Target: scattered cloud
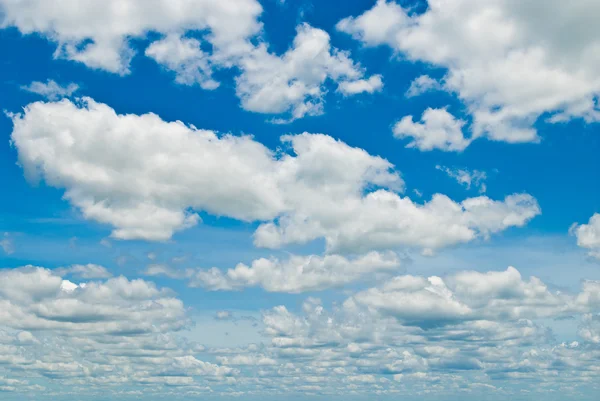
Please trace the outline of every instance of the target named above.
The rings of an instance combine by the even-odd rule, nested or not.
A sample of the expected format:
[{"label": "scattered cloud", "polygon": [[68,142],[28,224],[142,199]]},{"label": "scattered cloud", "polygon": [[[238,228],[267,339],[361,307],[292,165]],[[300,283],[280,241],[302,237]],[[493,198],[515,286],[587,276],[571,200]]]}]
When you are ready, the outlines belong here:
[{"label": "scattered cloud", "polygon": [[445,173],[451,178],[455,179],[458,183],[466,187],[467,190],[470,190],[472,185],[478,189],[480,193],[485,193],[487,189],[485,182],[487,178],[487,174],[485,172],[477,170],[472,170],[457,168],[451,168],[444,166],[436,165],[436,169],[437,169]]},{"label": "scattered cloud", "polygon": [[416,148],[422,151],[430,151],[436,149],[444,151],[451,151],[458,152],[462,151],[470,144],[471,140],[465,137],[463,132],[463,128],[466,122],[456,118],[445,109],[433,109],[429,108],[424,111],[420,122],[413,120],[413,116],[406,116],[396,123],[393,128],[394,137],[401,139],[409,138],[413,140],[406,145],[407,148]]},{"label": "scattered cloud", "polygon": [[22,89],[26,91],[40,95],[49,100],[53,101],[58,100],[65,97],[69,97],[73,95],[79,88],[78,84],[71,83],[66,86],[62,86],[57,83],[53,80],[48,80],[46,83],[35,81],[27,86],[23,86]]}]

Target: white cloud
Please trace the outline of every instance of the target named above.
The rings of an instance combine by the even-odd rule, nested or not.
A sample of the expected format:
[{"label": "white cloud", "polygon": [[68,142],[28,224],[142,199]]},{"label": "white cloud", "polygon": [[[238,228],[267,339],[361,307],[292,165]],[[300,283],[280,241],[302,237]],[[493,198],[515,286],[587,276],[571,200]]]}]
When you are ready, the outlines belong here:
[{"label": "white cloud", "polygon": [[580,224],[582,225],[575,224],[570,228],[570,232],[577,237],[577,245],[581,247],[589,250],[589,256],[600,259],[600,214],[596,213],[590,218],[587,224]]},{"label": "white cloud", "polygon": [[187,85],[199,84],[203,89],[210,90],[216,89],[219,85],[212,77],[212,67],[209,55],[201,50],[201,44],[197,39],[185,38],[173,34],[169,34],[164,38],[151,43],[149,47],[145,50],[145,55],[151,58],[168,69],[176,73],[176,82]]},{"label": "white cloud", "polygon": [[331,47],[329,34],[323,30],[314,28],[305,23],[297,27],[297,33],[291,48],[280,57],[269,52],[265,44],[261,44],[240,59],[241,74],[236,78],[236,91],[244,109],[255,112],[278,114],[291,111],[291,117],[287,122],[308,115],[317,115],[323,113],[323,97],[325,93],[323,85],[328,79],[337,82],[341,82],[340,90],[347,95],[367,91],[373,91],[382,84],[376,76],[362,81],[363,69],[352,61],[347,53]]},{"label": "white cloud", "polygon": [[313,210],[313,216],[299,214],[281,217],[277,223],[265,223],[258,228],[255,234],[255,244],[265,247],[276,248],[293,243],[300,243],[323,237],[325,237],[328,252],[362,252],[374,249],[391,249],[401,247],[420,247],[428,252],[447,246],[468,242],[480,237],[486,238],[493,234],[514,226],[522,226],[541,212],[536,200],[527,194],[515,194],[507,197],[502,201],[495,201],[485,196],[467,199],[460,203],[456,203],[444,195],[437,194],[428,202],[422,205],[415,203],[407,197],[403,198],[394,193],[381,190],[370,193],[361,199],[348,199],[342,209],[339,205],[330,209]]},{"label": "white cloud", "polygon": [[30,84],[30,85],[22,87],[22,89],[39,95],[44,97],[49,100],[57,100],[65,97],[69,97],[79,89],[79,87],[77,84],[71,83],[66,86],[62,86],[57,83],[53,80],[48,80],[46,83],[35,81]]},{"label": "white cloud", "polygon": [[437,248],[466,242],[516,226],[522,226],[541,212],[536,200],[527,194],[513,194],[498,202],[486,197],[470,198],[458,203],[439,193],[422,206],[399,194],[405,184],[388,161],[322,134],[287,135],[280,140],[291,147],[293,154],[276,154],[249,136],[218,135],[214,132],[189,127],[180,122],[165,122],[155,115],[119,115],[109,107],[85,97],[76,103],[66,100],[54,103],[33,103],[26,107],[24,113],[12,116],[14,125],[12,139],[28,180],[44,179],[48,185],[65,189],[65,198],[81,211],[84,217],[115,227],[111,236],[122,239],[167,240],[174,232],[198,224],[197,210],[241,220],[262,222],[253,237],[257,246],[273,248],[325,238],[328,252],[365,253],[375,249],[406,247]]},{"label": "white cloud", "polygon": [[338,87],[338,90],[346,96],[362,93],[372,93],[381,91],[383,87],[383,83],[381,75],[374,75],[367,79],[362,79],[355,81],[351,81],[341,82]]},{"label": "white cloud", "polygon": [[451,178],[455,179],[458,183],[464,186],[469,190],[473,184],[478,189],[480,193],[485,193],[487,189],[485,182],[487,178],[487,174],[485,172],[477,170],[472,170],[457,168],[451,168],[444,166],[436,165],[436,169],[444,172]]},{"label": "white cloud", "polygon": [[98,265],[94,264],[90,264],[82,265],[77,264],[66,267],[55,269],[55,274],[62,276],[66,275],[70,275],[82,279],[104,279],[112,277],[112,275],[105,267]]},{"label": "white cloud", "polygon": [[471,129],[475,138],[484,135],[491,139],[513,143],[538,141],[538,137],[533,125],[541,116],[551,114],[550,122],[565,121],[580,117],[591,123],[600,119],[600,111],[596,98],[600,92],[600,80],[596,72],[600,61],[597,50],[600,43],[593,16],[600,12],[597,3],[586,2],[493,0],[484,2],[477,0],[430,0],[424,13],[415,13],[391,1],[378,0],[374,7],[358,17],[349,17],[339,22],[337,28],[370,46],[387,45],[410,60],[424,62],[447,69],[443,84],[446,90],[455,93],[467,106],[473,118]]},{"label": "white cloud", "polygon": [[416,148],[422,151],[430,151],[436,149],[444,151],[462,151],[470,144],[471,140],[464,137],[463,128],[466,122],[456,118],[445,109],[433,109],[429,108],[424,111],[420,122],[413,121],[413,116],[406,116],[396,123],[393,128],[394,137],[401,139],[410,138],[413,140],[406,145],[407,148]]},{"label": "white cloud", "polygon": [[354,259],[348,259],[339,255],[328,255],[321,257],[316,255],[306,256],[291,256],[288,260],[268,259],[262,258],[253,261],[250,266],[241,263],[224,273],[215,268],[208,270],[199,270],[191,277],[190,286],[201,287],[211,290],[234,290],[249,287],[259,286],[270,292],[277,292],[298,293],[310,291],[317,291],[350,283],[373,273],[397,270],[400,266],[400,261],[396,255],[392,253],[383,254],[376,251]]},{"label": "white cloud", "polygon": [[436,80],[427,75],[421,75],[413,80],[410,85],[410,86],[405,95],[409,98],[413,97],[418,96],[424,93],[435,90],[441,90],[442,86],[439,81]]},{"label": "white cloud", "polygon": [[[183,303],[167,290],[157,288],[154,284],[143,280],[129,280],[123,277],[84,283],[75,283],[65,280],[53,271],[39,267],[27,266],[14,269],[1,269],[0,275],[0,360],[4,374],[17,378],[35,378],[35,382],[63,388],[70,382],[69,390],[77,392],[80,385],[90,389],[99,386],[106,392],[116,391],[143,383],[155,391],[166,385],[198,385],[197,380],[205,376],[217,381],[237,372],[231,368],[201,361],[193,356],[200,348],[175,334],[190,325]],[[22,391],[34,394],[41,390],[25,386],[28,382],[24,381]]]},{"label": "white cloud", "polygon": [[595,297],[598,290],[594,285],[585,289],[577,298],[558,292],[552,293],[539,279],[532,277],[527,281],[523,280],[519,272],[510,266],[506,271],[482,273],[471,271],[461,272],[443,279],[435,276],[427,278],[408,276],[400,276],[381,287],[367,290],[357,294],[350,300],[377,310],[395,317],[405,324],[425,327],[450,324],[462,321],[479,320],[513,320],[568,316],[574,313],[579,313],[595,306],[590,296]]},{"label": "white cloud", "polygon": [[[364,78],[364,69],[352,60],[348,53],[331,47],[329,33],[302,23],[297,28],[297,34],[290,49],[281,55],[273,54],[261,37],[262,24],[259,20],[263,8],[257,0],[227,0],[219,1],[155,0],[149,9],[145,0],[110,0],[106,2],[95,0],[84,0],[80,7],[73,8],[70,0],[57,0],[49,8],[45,0],[33,0],[26,4],[13,0],[0,0],[0,9],[5,15],[1,27],[15,26],[24,34],[39,33],[58,45],[54,57],[63,58],[83,63],[88,67],[126,75],[135,51],[130,41],[146,38],[149,33],[158,33],[162,37],[149,44],[143,53],[174,74],[176,82],[186,85],[197,84],[205,90],[215,90],[220,84],[212,77],[215,69],[234,69],[237,94],[244,109],[252,112],[287,115],[272,121],[282,123],[310,115],[317,115],[323,112],[326,83],[330,81],[338,85],[340,92],[347,96],[363,92],[372,93],[381,89],[383,84],[380,75]],[[49,83],[44,91],[58,96],[60,88]],[[34,90],[41,91],[38,84]],[[189,37],[200,32],[198,37]]]},{"label": "white cloud", "polygon": [[49,5],[45,0],[33,0],[25,3],[14,0],[1,0],[0,5],[4,13],[3,26],[15,26],[24,34],[40,33],[58,45],[54,57],[83,62],[86,66],[123,74],[129,73],[129,64],[134,52],[129,43],[130,39],[143,38],[150,32],[157,32],[165,35],[189,30],[202,31],[209,30],[205,37],[214,47],[215,56],[226,58],[236,54],[243,48],[249,46],[248,39],[259,32],[262,26],[257,19],[262,12],[262,6],[255,0],[225,0],[217,2],[209,0],[202,0],[191,2],[184,0],[156,0],[150,8],[145,0],[111,0],[99,2],[95,0],[84,0],[75,8],[70,0],[58,0]]}]

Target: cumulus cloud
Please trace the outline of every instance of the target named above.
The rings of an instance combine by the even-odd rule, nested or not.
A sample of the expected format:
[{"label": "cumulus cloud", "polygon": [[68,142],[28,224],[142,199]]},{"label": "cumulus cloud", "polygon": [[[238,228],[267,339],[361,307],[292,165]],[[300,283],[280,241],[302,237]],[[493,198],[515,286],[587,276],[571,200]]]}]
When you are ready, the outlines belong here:
[{"label": "cumulus cloud", "polygon": [[203,89],[210,90],[216,89],[219,85],[212,77],[212,67],[209,55],[202,51],[201,44],[198,40],[190,38],[185,38],[173,34],[169,34],[164,38],[151,43],[149,47],[145,50],[145,55],[151,58],[169,70],[175,72],[176,76],[176,82],[187,85],[199,84]]},{"label": "cumulus cloud", "polygon": [[362,93],[372,93],[376,92],[381,91],[383,87],[383,83],[381,75],[374,75],[367,79],[363,79],[355,81],[340,82],[338,90],[346,96],[350,95]]},{"label": "cumulus cloud", "polygon": [[459,168],[451,168],[444,166],[436,165],[436,169],[444,172],[451,178],[455,179],[458,183],[464,186],[469,190],[473,184],[478,189],[480,193],[485,193],[487,189],[485,182],[487,175],[484,171],[463,169]]},{"label": "cumulus cloud", "polygon": [[216,268],[205,270],[199,269],[188,275],[190,279],[190,287],[201,287],[211,290],[238,290],[243,288],[259,286],[270,292],[278,292],[297,293],[322,290],[327,288],[338,287],[352,282],[374,273],[397,270],[400,266],[400,261],[396,254],[373,252],[351,260],[339,255],[328,255],[321,257],[316,255],[306,256],[291,256],[288,260],[269,259],[263,258],[255,260],[249,266],[241,263],[234,268],[223,272]]},{"label": "cumulus cloud", "polygon": [[[592,306],[588,299],[581,303],[581,298],[569,297],[558,292],[553,294],[539,279],[532,277],[526,282],[515,268],[509,267],[506,271],[482,273],[476,272],[462,272],[444,279],[434,276],[427,278],[408,276],[397,277],[380,288],[369,289],[354,296],[351,300],[395,317],[405,324],[424,327],[442,325],[458,321],[481,320],[508,320],[531,319],[562,316],[566,314],[580,312]],[[580,295],[588,293],[589,289],[585,289]]]},{"label": "cumulus cloud", "polygon": [[[14,269],[1,269],[0,274],[0,360],[6,373],[19,378],[23,371],[26,377],[36,377],[46,382],[56,381],[63,386],[70,380],[89,387],[100,384],[116,386],[145,384],[157,387],[186,383],[193,386],[197,377],[211,377],[218,381],[235,372],[230,368],[198,360],[193,355],[197,347],[174,334],[190,325],[183,303],[167,290],[157,288],[155,284],[142,280],[129,280],[123,277],[111,278],[107,280],[75,283],[60,277],[57,270],[53,271],[40,267],[27,266]],[[21,391],[40,391],[25,386]]]},{"label": "cumulus cloud", "polygon": [[323,97],[325,93],[323,85],[327,79],[340,83],[339,90],[347,96],[363,92],[373,92],[382,86],[381,77],[374,76],[366,80],[362,78],[364,73],[362,68],[350,59],[349,54],[331,47],[329,34],[321,29],[314,28],[305,23],[297,27],[297,34],[290,49],[281,56],[270,53],[263,43],[240,59],[241,74],[236,78],[236,91],[241,100],[244,109],[256,112],[277,114],[291,111],[291,118],[287,120],[275,120],[279,122],[285,122],[300,118],[306,115],[317,115],[323,113]]},{"label": "cumulus cloud", "polygon": [[462,151],[470,144],[471,140],[465,137],[463,132],[463,128],[466,122],[456,118],[445,109],[433,109],[429,108],[424,111],[420,121],[414,121],[412,116],[406,116],[396,123],[393,128],[394,137],[401,139],[409,138],[413,140],[406,145],[407,148],[416,148],[422,151],[430,151],[436,149],[444,151]]},{"label": "cumulus cloud", "polygon": [[3,26],[15,26],[24,34],[40,33],[58,45],[54,56],[80,62],[89,67],[122,74],[129,73],[129,64],[135,52],[128,41],[133,38],[144,38],[150,31],[166,34],[188,30],[209,31],[205,37],[215,48],[215,52],[221,57],[227,57],[239,51],[239,47],[247,46],[247,39],[260,31],[262,26],[258,20],[263,8],[254,0],[228,0],[216,2],[205,0],[190,2],[183,0],[157,0],[150,9],[144,0],[110,0],[106,2],[99,2],[95,0],[85,0],[81,7],[73,7],[69,0],[59,0],[50,5],[43,0],[36,0],[25,3],[13,0],[1,0],[0,5],[4,14]]},{"label": "cumulus cloud", "polygon": [[582,225],[574,224],[570,229],[570,233],[576,236],[577,240],[577,245],[581,247],[589,250],[588,254],[592,257],[600,260],[600,214],[595,213],[590,219],[587,224],[580,224]]},{"label": "cumulus cloud", "polygon": [[[23,34],[39,33],[58,45],[54,56],[80,62],[88,67],[128,75],[130,63],[135,53],[131,40],[146,38],[149,33],[158,33],[161,37],[152,41],[144,51],[144,55],[175,74],[176,82],[186,85],[198,85],[205,90],[215,90],[220,84],[212,77],[216,69],[232,69],[236,72],[236,92],[244,109],[255,112],[288,115],[272,121],[281,123],[323,112],[326,83],[330,81],[338,85],[339,91],[347,96],[359,93],[372,93],[381,89],[383,84],[380,76],[364,77],[365,70],[350,58],[350,54],[331,47],[329,33],[302,23],[297,28],[297,34],[289,50],[281,55],[274,54],[261,37],[262,24],[259,20],[263,8],[257,0],[226,0],[217,2],[206,0],[191,2],[183,0],[157,0],[150,11],[143,0],[112,0],[100,3],[96,0],[85,0],[82,6],[74,9],[68,0],[58,0],[50,7],[42,0],[31,1],[26,4],[12,0],[0,0],[0,9],[5,16],[0,27],[14,26]],[[77,87],[63,89],[51,81],[47,84],[36,83],[29,89],[56,97],[72,93]]]},{"label": "cumulus cloud", "polygon": [[[325,387],[340,386],[344,378],[357,377],[351,381],[358,383],[383,383],[382,391],[389,390],[392,394],[395,389],[392,379],[411,387],[407,394],[413,394],[428,383],[442,383],[440,389],[448,389],[449,383],[464,380],[466,385],[476,383],[488,392],[492,386],[522,378],[533,384],[529,391],[536,392],[535,385],[562,386],[570,382],[577,387],[586,385],[585,375],[597,376],[597,364],[589,358],[600,351],[595,344],[595,314],[600,305],[596,298],[600,292],[596,282],[587,282],[579,294],[570,294],[552,291],[536,277],[524,278],[514,267],[503,271],[482,272],[464,271],[446,277],[400,276],[377,288],[360,292],[350,297],[341,305],[327,310],[318,299],[307,299],[300,313],[294,313],[281,305],[263,313],[265,332],[271,339],[271,347],[266,350],[280,358],[302,360],[305,367],[294,364],[298,375],[301,371],[321,368],[320,372],[328,372],[327,379],[313,381],[321,386],[320,392],[326,393]],[[581,314],[584,324],[579,333],[585,344],[574,341],[557,345],[549,330],[535,321],[540,318],[555,318]],[[510,386],[505,386],[507,392],[511,392]]]},{"label": "cumulus cloud", "polygon": [[598,66],[597,48],[600,44],[600,37],[594,30],[594,21],[591,16],[600,11],[595,4],[554,1],[521,2],[514,0],[496,0],[483,2],[476,0],[429,1],[427,11],[417,13],[392,1],[379,0],[372,8],[361,15],[342,19],[337,26],[338,30],[348,33],[368,46],[387,45],[410,60],[423,62],[446,69],[444,89],[457,95],[466,105],[473,119],[471,129],[474,138],[484,135],[491,139],[513,143],[538,141],[538,135],[533,125],[542,115],[552,115],[548,122],[567,121],[577,117],[593,123],[599,119],[600,113],[596,99],[600,90],[600,81],[596,73]]},{"label": "cumulus cloud", "polygon": [[187,126],[180,122],[166,122],[154,114],[136,115],[120,115],[106,105],[84,98],[75,103],[69,100],[51,103],[36,102],[26,107],[24,113],[12,116],[14,125],[12,139],[27,178],[32,181],[43,179],[51,186],[65,189],[65,198],[81,211],[84,218],[114,226],[112,237],[123,239],[167,240],[176,232],[199,223],[198,211],[245,221],[263,221],[254,234],[256,246],[273,248],[325,238],[328,252],[365,253],[376,249],[404,247],[438,248],[486,237],[510,227],[523,225],[541,212],[535,199],[525,194],[513,194],[498,202],[486,197],[470,198],[458,203],[438,193],[426,204],[418,204],[398,194],[405,187],[400,175],[388,161],[322,134],[287,135],[281,138],[283,144],[291,148],[292,153],[277,154],[249,136],[218,135],[214,132]]},{"label": "cumulus cloud", "polygon": [[49,100],[56,100],[73,95],[79,88],[78,84],[71,83],[66,86],[62,86],[53,80],[48,80],[46,83],[35,81],[27,86],[23,86],[22,89],[29,92],[37,94],[44,97]]}]

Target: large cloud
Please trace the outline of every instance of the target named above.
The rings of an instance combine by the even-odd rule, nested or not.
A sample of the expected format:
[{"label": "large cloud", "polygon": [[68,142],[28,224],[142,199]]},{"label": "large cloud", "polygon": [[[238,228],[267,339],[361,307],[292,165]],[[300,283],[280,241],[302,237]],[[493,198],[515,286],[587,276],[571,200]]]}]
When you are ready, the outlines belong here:
[{"label": "large cloud", "polygon": [[434,249],[488,236],[514,226],[522,226],[541,212],[536,200],[528,194],[513,194],[498,202],[486,197],[469,198],[459,203],[437,193],[431,201],[422,205],[398,194],[403,188],[403,181],[388,161],[321,134],[288,135],[281,138],[285,145],[291,145],[293,154],[276,154],[249,136],[218,135],[213,132],[187,126],[180,122],[165,122],[155,115],[120,115],[106,105],[85,98],[75,103],[68,100],[51,103],[37,102],[27,106],[23,114],[13,115],[13,142],[26,175],[31,180],[44,179],[49,185],[66,189],[65,198],[82,211],[85,218],[114,226],[113,237],[125,239],[140,238],[152,240],[170,239],[174,232],[195,225],[199,220],[196,210],[247,221],[264,221],[254,234],[257,246],[276,248],[291,243],[302,243],[325,237],[328,251],[355,252],[360,253],[375,249],[407,246]]},{"label": "large cloud", "polygon": [[600,114],[596,99],[600,91],[600,81],[598,77],[600,37],[595,28],[594,16],[600,12],[598,2],[587,2],[495,0],[488,1],[470,0],[429,0],[427,9],[421,13],[388,0],[378,0],[374,7],[358,17],[347,17],[338,23],[338,29],[350,34],[368,46],[387,45],[412,61],[421,61],[447,69],[443,84],[446,90],[456,93],[466,104],[473,119],[471,130],[474,137],[486,135],[491,139],[509,142],[527,142],[539,140],[533,125],[542,115],[549,115],[549,121],[567,121],[574,118],[582,118],[589,122],[598,121]]}]

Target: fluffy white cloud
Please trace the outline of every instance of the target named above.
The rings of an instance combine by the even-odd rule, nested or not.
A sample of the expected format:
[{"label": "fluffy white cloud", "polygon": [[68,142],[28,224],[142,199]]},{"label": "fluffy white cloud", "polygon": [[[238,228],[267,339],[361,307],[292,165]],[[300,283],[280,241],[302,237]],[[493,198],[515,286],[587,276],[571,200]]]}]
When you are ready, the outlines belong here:
[{"label": "fluffy white cloud", "polygon": [[357,294],[348,302],[356,302],[395,317],[405,324],[426,327],[473,320],[512,320],[567,316],[573,313],[579,313],[595,306],[589,298],[597,296],[599,290],[592,283],[587,285],[577,298],[558,292],[552,293],[539,279],[532,277],[527,281],[523,280],[519,272],[510,266],[506,271],[482,273],[472,271],[462,272],[443,279],[435,276],[427,278],[408,276],[397,277],[380,288],[373,288]]},{"label": "fluffy white cloud", "polygon": [[71,83],[66,86],[60,85],[53,80],[48,80],[46,83],[35,81],[31,83],[27,86],[22,87],[23,90],[37,94],[46,98],[50,100],[57,100],[64,97],[69,97],[79,89],[79,87],[77,84]]},{"label": "fluffy white cloud", "polygon": [[466,122],[456,118],[445,109],[433,109],[429,108],[424,111],[420,122],[413,121],[413,116],[405,116],[393,126],[393,133],[395,137],[401,139],[410,138],[413,140],[406,145],[407,148],[416,148],[422,151],[429,151],[436,149],[447,151],[462,151],[470,144],[471,140],[464,137],[463,128]]},{"label": "fluffy white cloud", "polygon": [[[184,272],[179,273],[179,278],[188,278],[191,287],[201,287],[211,290],[236,290],[249,287],[259,286],[270,292],[278,292],[297,293],[311,291],[317,291],[350,283],[373,273],[397,270],[400,266],[400,259],[393,253],[384,253],[373,252],[351,260],[339,255],[328,255],[321,257],[316,255],[306,256],[292,256],[286,260],[271,259],[261,258],[253,261],[250,266],[240,263],[234,268],[223,272],[215,267],[208,270],[196,269],[188,269]],[[152,275],[164,274],[171,277],[178,277],[177,271],[163,269],[159,271],[149,268],[146,273]]]},{"label": "fluffy white cloud", "polygon": [[5,15],[1,26],[15,26],[24,34],[41,33],[58,45],[54,56],[81,62],[90,67],[124,74],[129,72],[129,64],[134,52],[128,41],[137,38],[144,38],[148,32],[157,32],[165,35],[189,30],[200,31],[209,30],[205,37],[214,47],[216,55],[225,58],[238,53],[241,47],[248,46],[247,40],[261,30],[262,26],[258,20],[263,8],[256,0],[227,0],[216,2],[209,0],[202,0],[191,2],[184,0],[153,0],[151,4],[144,0],[111,0],[107,1],[83,0],[75,8],[70,0],[57,0],[50,4],[43,0],[32,0],[25,2],[17,0],[1,0],[0,7]]},{"label": "fluffy white cloud", "polygon": [[485,193],[487,189],[485,182],[487,175],[484,171],[463,169],[459,168],[451,168],[444,166],[436,165],[436,169],[442,171],[452,178],[456,180],[460,184],[466,187],[466,189],[470,189],[472,185],[478,188],[480,193]]},{"label": "fluffy white cloud", "polygon": [[208,54],[202,51],[201,44],[198,40],[190,38],[184,38],[178,35],[170,34],[165,37],[152,43],[145,51],[145,55],[151,58],[168,69],[176,73],[176,82],[187,85],[199,84],[203,89],[210,90],[215,89],[220,85],[212,77],[212,65]]},{"label": "fluffy white cloud", "polygon": [[[362,81],[363,69],[351,60],[348,53],[331,48],[329,34],[323,30],[314,28],[306,24],[297,27],[297,34],[290,49],[280,56],[270,53],[263,43],[241,58],[239,66],[242,72],[236,79],[236,91],[242,102],[242,107],[247,110],[263,113],[280,113],[291,111],[291,120],[305,116],[322,114],[323,108],[324,84],[327,79],[342,83],[339,90],[348,95],[367,91],[371,93],[382,86],[381,78],[377,76]],[[276,122],[287,122],[284,120],[276,120]]]},{"label": "fluffy white cloud", "polygon": [[580,224],[582,225],[575,224],[570,228],[570,233],[576,236],[577,240],[577,245],[581,247],[589,250],[589,255],[594,258],[600,259],[600,214],[596,213],[590,218],[587,224]]},{"label": "fluffy white cloud", "polygon": [[49,185],[65,189],[65,198],[81,211],[84,217],[113,226],[113,238],[163,240],[170,238],[174,232],[195,225],[199,220],[196,210],[246,221],[265,221],[255,232],[255,245],[272,248],[324,238],[329,252],[365,253],[378,248],[412,247],[435,248],[466,242],[515,226],[521,226],[541,212],[535,199],[525,194],[514,194],[499,202],[485,197],[470,198],[458,203],[439,193],[423,206],[397,194],[405,184],[388,161],[321,134],[288,135],[281,138],[284,144],[291,146],[293,154],[276,154],[249,136],[218,135],[213,132],[186,126],[180,122],[165,122],[155,115],[119,115],[109,107],[85,97],[76,103],[68,100],[52,103],[37,102],[26,107],[24,113],[12,116],[14,125],[12,139],[27,177],[31,180],[44,179]]},{"label": "fluffy white cloud", "polygon": [[348,17],[337,24],[338,29],[351,35],[369,46],[387,45],[411,60],[429,63],[447,69],[444,81],[445,89],[455,93],[464,101],[473,117],[471,130],[475,138],[486,134],[490,139],[511,142],[526,142],[539,140],[533,124],[541,115],[551,114],[550,122],[582,118],[590,122],[599,120],[600,114],[596,98],[600,92],[600,80],[596,72],[600,63],[598,52],[600,37],[595,29],[595,21],[592,16],[600,12],[598,3],[586,2],[495,0],[488,1],[470,0],[429,0],[426,11],[417,13],[392,1],[378,0],[374,7],[358,17]]},{"label": "fluffy white cloud", "polygon": [[487,238],[492,234],[502,231],[510,227],[521,226],[540,213],[540,209],[534,198],[525,194],[508,195],[503,201],[496,201],[484,196],[467,199],[459,203],[453,201],[444,195],[437,194],[428,202],[422,205],[388,191],[378,190],[358,199],[351,198],[342,203],[318,210],[312,210],[310,214],[283,215],[276,223],[265,223],[258,228],[255,234],[255,243],[260,246],[275,248],[291,243],[304,242],[322,237],[325,238],[328,252],[363,252],[372,249],[387,249],[405,246],[421,248],[427,252],[447,246],[471,241],[479,237]]},{"label": "fluffy white cloud", "polygon": [[381,75],[374,75],[367,79],[362,79],[355,81],[351,81],[341,82],[339,85],[338,90],[342,93],[347,96],[355,94],[364,93],[372,93],[376,92],[381,91],[383,87],[383,83]]}]

